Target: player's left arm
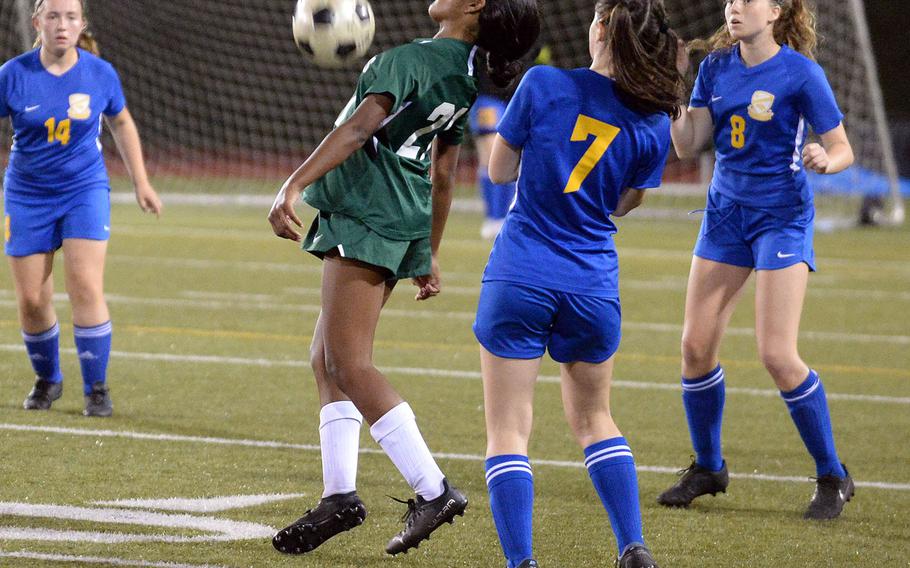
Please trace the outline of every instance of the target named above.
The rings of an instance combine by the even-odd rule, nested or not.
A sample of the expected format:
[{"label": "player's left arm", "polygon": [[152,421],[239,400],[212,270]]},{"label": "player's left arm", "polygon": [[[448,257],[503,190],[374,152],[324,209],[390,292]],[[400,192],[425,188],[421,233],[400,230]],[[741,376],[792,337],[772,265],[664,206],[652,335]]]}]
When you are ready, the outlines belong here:
[{"label": "player's left arm", "polygon": [[149,181],[142,153],[141,143],[137,127],[128,109],[124,107],[118,114],[105,118],[134,186],[135,196],[140,207],[144,212],[153,213],[157,216],[162,212],[162,203],[156,192]]},{"label": "player's left arm", "polygon": [[439,294],[441,290],[441,279],[438,261],[438,254],[451,205],[455,177],[460,151],[460,145],[448,143],[439,136],[433,141],[431,174],[432,190],[432,225],[430,238],[432,255],[432,266],[430,274],[414,278],[414,283],[419,289],[415,297],[416,300],[425,300]]},{"label": "player's left arm", "polygon": [[852,165],[854,161],[854,154],[842,122],[838,126],[820,135],[821,143],[810,143],[805,146],[802,153],[803,162],[805,167],[821,174],[832,174],[840,172]]},{"label": "player's left arm", "polygon": [[643,203],[646,190],[634,188],[625,188],[621,193],[616,209],[611,214],[611,216],[620,217],[625,215],[642,204]]}]

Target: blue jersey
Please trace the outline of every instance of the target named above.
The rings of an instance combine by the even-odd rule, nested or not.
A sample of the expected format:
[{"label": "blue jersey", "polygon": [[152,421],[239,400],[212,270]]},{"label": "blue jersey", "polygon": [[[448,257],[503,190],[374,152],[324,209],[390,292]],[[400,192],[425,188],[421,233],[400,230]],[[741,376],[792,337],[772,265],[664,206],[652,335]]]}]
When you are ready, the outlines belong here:
[{"label": "blue jersey", "polygon": [[694,107],[708,107],[713,120],[716,162],[711,189],[743,205],[758,207],[798,206],[811,203],[812,195],[806,179],[801,157],[807,134],[807,123],[820,135],[837,127],[843,118],[825,74],[818,64],[785,45],[769,60],[750,68],[740,58],[739,45],[730,49],[711,53],[701,64],[690,104]]},{"label": "blue jersey", "polygon": [[48,72],[39,60],[39,48],[7,61],[0,69],[0,117],[11,116],[14,135],[4,186],[7,193],[25,196],[53,196],[71,192],[110,187],[102,155],[100,140],[102,114],[112,116],[121,112],[126,104],[117,73],[109,63],[82,49],[78,50],[78,62],[60,77]]},{"label": "blue jersey", "polygon": [[614,81],[588,69],[563,70],[545,66],[535,66],[524,76],[499,125],[499,134],[513,146],[522,148],[517,198],[494,245],[483,281],[502,280],[525,283],[559,291],[605,297],[618,297],[618,263],[612,236],[617,230],[610,216],[617,206],[621,191],[626,188],[645,189],[659,187],[670,143],[670,119],[665,113],[641,114],[621,103]]}]

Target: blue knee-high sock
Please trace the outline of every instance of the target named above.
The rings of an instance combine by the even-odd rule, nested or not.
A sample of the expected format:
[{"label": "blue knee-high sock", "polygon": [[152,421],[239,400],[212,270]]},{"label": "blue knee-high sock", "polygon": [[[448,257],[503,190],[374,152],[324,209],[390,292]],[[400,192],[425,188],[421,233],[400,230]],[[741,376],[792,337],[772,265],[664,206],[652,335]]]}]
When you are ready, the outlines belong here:
[{"label": "blue knee-high sock", "polygon": [[501,545],[509,568],[514,568],[526,559],[532,558],[532,524],[534,493],[532,472],[527,455],[499,455],[487,459],[485,463],[487,485],[490,498],[490,506]]},{"label": "blue knee-high sock", "polygon": [[617,437],[598,442],[584,449],[586,467],[598,494],[608,514],[620,554],[632,543],[644,543],[636,472],[633,455],[624,437]]},{"label": "blue knee-high sock", "polygon": [[108,321],[99,325],[91,327],[74,326],[74,338],[82,372],[85,395],[90,393],[92,384],[106,381],[106,372],[110,354],[112,330],[111,322]]},{"label": "blue knee-high sock", "polygon": [[724,370],[719,364],[715,369],[703,376],[691,379],[682,378],[682,396],[692,442],[696,455],[696,464],[711,471],[720,471],[724,465],[721,450],[721,429],[725,395]]},{"label": "blue knee-high sock", "polygon": [[49,330],[36,334],[29,334],[23,331],[22,335],[28,355],[35,373],[39,378],[52,383],[61,383],[63,378],[59,362],[59,326],[56,322]]},{"label": "blue knee-high sock", "polygon": [[846,475],[836,451],[830,417],[824,388],[816,371],[810,370],[809,375],[801,385],[789,392],[781,392],[782,397],[786,403],[792,418],[806,447],[816,463],[817,476],[832,475],[845,478]]}]

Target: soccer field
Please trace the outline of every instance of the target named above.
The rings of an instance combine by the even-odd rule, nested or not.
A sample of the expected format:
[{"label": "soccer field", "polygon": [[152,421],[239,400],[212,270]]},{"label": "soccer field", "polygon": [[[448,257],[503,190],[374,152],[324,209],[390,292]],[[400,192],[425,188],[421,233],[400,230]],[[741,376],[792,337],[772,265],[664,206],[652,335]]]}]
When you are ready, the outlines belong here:
[{"label": "soccer field", "polygon": [[[382,549],[399,528],[404,507],[386,496],[411,497],[411,491],[363,428],[358,486],[369,513],[364,525],[301,557],[282,556],[271,548],[270,533],[297,518],[318,499],[322,489],[318,439],[318,404],[307,351],[319,306],[320,262],[270,234],[265,208],[169,205],[160,221],[140,214],[134,205],[115,205],[106,286],[115,332],[109,375],[115,410],[111,419],[84,419],[78,362],[72,349],[71,318],[64,295],[57,299],[66,390],[50,412],[26,412],[20,408],[33,380],[20,337],[10,274],[4,262],[0,339],[0,567],[103,566],[500,567],[504,564],[487,504],[482,461],[485,441],[477,346],[470,328],[489,245],[478,237],[480,215],[453,212],[442,249],[443,294],[430,302],[414,303],[412,285],[402,282],[385,310],[378,331],[374,359],[414,408],[421,428],[445,473],[470,496],[469,512],[412,553],[392,559]],[[801,354],[825,381],[839,451],[857,482],[856,496],[838,521],[806,522],[800,517],[813,491],[814,467],[771,380],[758,361],[754,343],[752,294],[744,295],[721,352],[727,372],[727,402],[724,426],[725,453],[733,479],[726,495],[699,499],[690,510],[664,510],[654,499],[689,462],[690,449],[679,387],[679,344],[687,271],[698,222],[652,221],[633,214],[619,223],[624,338],[617,358],[612,409],[637,458],[646,539],[662,568],[714,566],[910,566],[910,228],[855,230],[816,235],[819,272],[812,276],[802,323]],[[612,533],[561,412],[557,366],[547,359],[537,391],[531,457],[536,479],[535,550],[543,568],[611,566],[616,553]],[[57,258],[57,292],[63,293],[62,264]]]}]

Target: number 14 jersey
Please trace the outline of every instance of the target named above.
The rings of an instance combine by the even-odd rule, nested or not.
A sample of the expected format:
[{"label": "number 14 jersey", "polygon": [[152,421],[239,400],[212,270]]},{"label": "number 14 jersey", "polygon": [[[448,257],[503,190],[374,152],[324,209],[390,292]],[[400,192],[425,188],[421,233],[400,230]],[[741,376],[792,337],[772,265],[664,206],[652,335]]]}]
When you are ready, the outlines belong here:
[{"label": "number 14 jersey", "polygon": [[499,125],[498,133],[511,145],[522,150],[516,201],[494,245],[484,276],[484,281],[501,280],[529,284],[555,290],[602,297],[618,297],[618,261],[612,238],[617,229],[610,217],[624,188],[645,189],[659,187],[670,144],[670,119],[665,113],[641,114],[624,105],[614,81],[589,69],[563,70],[541,65],[531,68],[521,82]]},{"label": "number 14 jersey", "polygon": [[431,146],[437,136],[448,145],[461,144],[468,111],[477,96],[477,80],[475,74],[476,47],[466,42],[447,38],[418,40],[381,53],[368,62],[359,79],[354,95],[339,117],[336,126],[348,119],[369,94],[383,94],[395,99],[391,113],[374,136],[340,165],[305,189],[304,201],[322,211],[341,213],[359,220],[384,237],[397,240],[412,240],[428,236],[431,228],[431,183],[429,178]]}]

